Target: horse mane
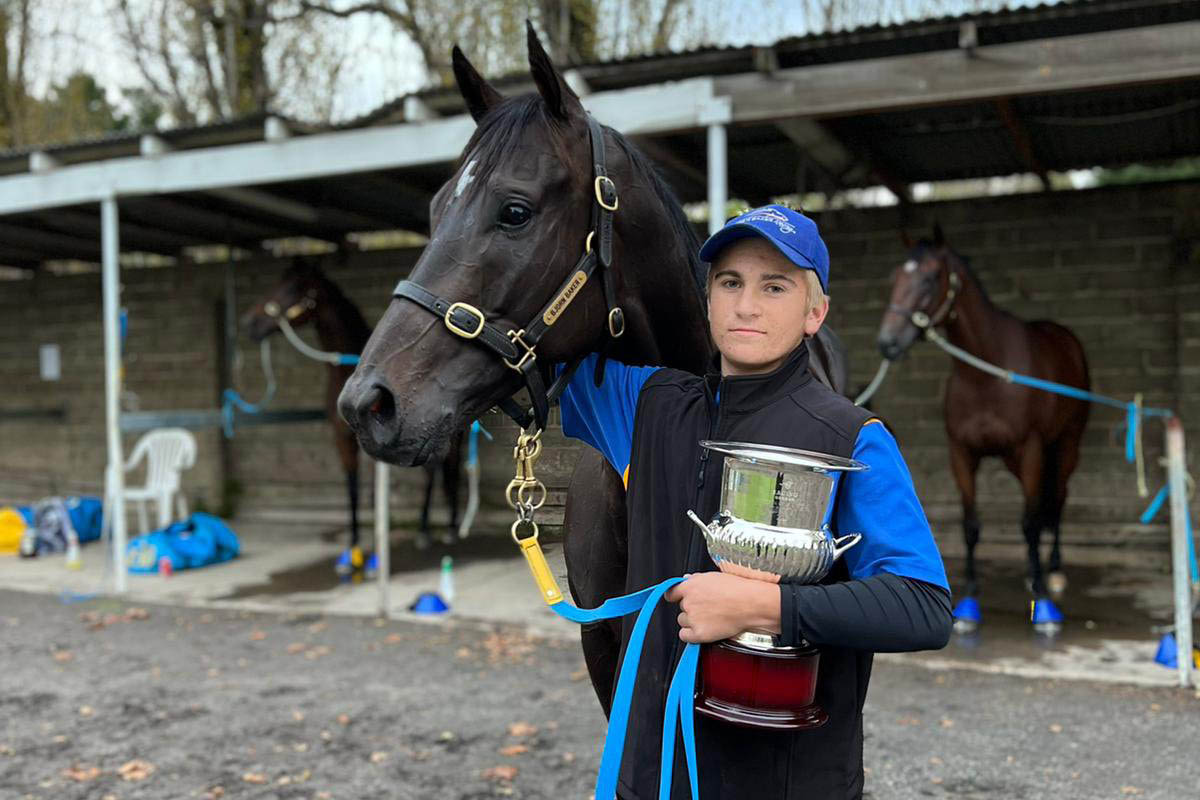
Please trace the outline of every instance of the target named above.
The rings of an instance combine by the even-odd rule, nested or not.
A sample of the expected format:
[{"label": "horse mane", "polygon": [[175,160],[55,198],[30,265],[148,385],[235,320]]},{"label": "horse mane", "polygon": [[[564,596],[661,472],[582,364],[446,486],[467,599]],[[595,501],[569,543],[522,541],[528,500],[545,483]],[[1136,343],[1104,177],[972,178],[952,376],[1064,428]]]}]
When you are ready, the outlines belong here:
[{"label": "horse mane", "polygon": [[[534,92],[509,98],[490,109],[479,122],[458,163],[458,167],[472,158],[477,163],[476,184],[483,184],[478,179],[490,172],[521,140],[526,130],[534,124],[549,128],[551,145],[559,157],[566,160],[569,147],[564,136],[567,129],[563,122],[551,114],[543,98]],[[608,126],[602,126],[604,130],[612,134],[614,141],[629,160],[635,172],[646,179],[654,195],[665,210],[667,224],[686,255],[687,266],[695,284],[699,296],[702,300],[708,269],[698,258],[700,241],[673,191],[663,178],[657,166],[620,132]]]},{"label": "horse mane", "polygon": [[707,265],[699,259],[700,241],[674,192],[662,177],[658,167],[621,133],[606,126],[606,130],[612,131],[615,140],[633,166],[634,170],[646,177],[654,194],[666,212],[668,225],[685,251],[688,269],[694,280],[696,288],[702,301],[707,278]]}]

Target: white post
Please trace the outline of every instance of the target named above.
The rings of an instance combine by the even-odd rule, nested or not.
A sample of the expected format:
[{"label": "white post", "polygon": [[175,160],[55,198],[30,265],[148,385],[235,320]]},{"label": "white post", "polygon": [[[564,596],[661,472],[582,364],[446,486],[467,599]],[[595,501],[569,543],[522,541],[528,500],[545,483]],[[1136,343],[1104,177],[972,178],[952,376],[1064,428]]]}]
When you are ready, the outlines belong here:
[{"label": "white post", "polygon": [[709,235],[715,233],[724,225],[727,202],[727,139],[725,125],[720,123],[708,124],[707,133],[708,204],[709,210]]},{"label": "white post", "polygon": [[1188,548],[1185,443],[1183,426],[1177,417],[1169,417],[1166,422],[1166,446],[1168,469],[1175,610],[1175,636],[1177,647],[1179,682],[1181,687],[1188,687],[1191,682],[1193,639],[1191,621],[1191,593]]},{"label": "white post", "polygon": [[123,594],[127,588],[127,575],[125,554],[127,537],[124,496],[124,464],[120,426],[120,397],[122,380],[121,347],[119,324],[119,244],[118,207],[116,197],[110,196],[101,201],[103,326],[105,361],[105,412],[108,454],[108,466],[106,472],[106,492],[110,497],[113,573],[115,594]]},{"label": "white post", "polygon": [[390,568],[389,505],[389,490],[388,465],[381,461],[375,461],[374,517],[375,537],[375,551],[377,559],[379,612],[382,617],[389,618],[391,610],[389,594]]}]

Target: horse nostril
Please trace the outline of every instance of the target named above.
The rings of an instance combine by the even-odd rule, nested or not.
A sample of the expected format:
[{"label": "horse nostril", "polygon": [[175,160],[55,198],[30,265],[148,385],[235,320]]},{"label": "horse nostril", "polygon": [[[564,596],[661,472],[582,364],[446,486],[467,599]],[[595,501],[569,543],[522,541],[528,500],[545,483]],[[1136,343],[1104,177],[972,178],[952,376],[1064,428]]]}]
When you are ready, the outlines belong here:
[{"label": "horse nostril", "polygon": [[368,413],[375,421],[386,424],[391,422],[395,418],[396,412],[395,400],[391,392],[384,387],[376,385],[365,399],[369,404],[367,408]]}]

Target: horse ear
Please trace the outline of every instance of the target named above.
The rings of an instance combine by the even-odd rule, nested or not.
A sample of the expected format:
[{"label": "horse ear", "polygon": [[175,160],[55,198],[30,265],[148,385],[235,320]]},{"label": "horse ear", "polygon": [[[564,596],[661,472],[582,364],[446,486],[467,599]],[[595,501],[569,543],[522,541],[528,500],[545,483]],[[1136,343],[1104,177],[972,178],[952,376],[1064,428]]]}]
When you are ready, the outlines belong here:
[{"label": "horse ear", "polygon": [[933,241],[935,246],[939,248],[945,246],[946,242],[944,233],[939,223],[935,221],[933,228]]},{"label": "horse ear", "polygon": [[489,110],[504,99],[479,73],[467,59],[459,47],[455,45],[452,51],[452,63],[454,75],[461,94],[474,120],[478,123]]},{"label": "horse ear", "polygon": [[565,121],[573,113],[582,113],[582,106],[578,97],[563,80],[544,49],[531,23],[527,18],[527,38],[529,62],[532,76],[540,94],[554,116]]}]

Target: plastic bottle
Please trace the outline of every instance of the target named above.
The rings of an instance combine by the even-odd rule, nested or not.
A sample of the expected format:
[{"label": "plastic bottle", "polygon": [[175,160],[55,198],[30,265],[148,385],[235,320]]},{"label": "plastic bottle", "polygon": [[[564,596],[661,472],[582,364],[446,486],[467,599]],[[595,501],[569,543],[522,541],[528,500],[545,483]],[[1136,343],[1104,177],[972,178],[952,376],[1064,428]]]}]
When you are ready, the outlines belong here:
[{"label": "plastic bottle", "polygon": [[441,569],[439,585],[439,593],[443,599],[447,604],[451,604],[454,599],[454,586],[452,570],[452,557],[446,554],[441,561]]}]

